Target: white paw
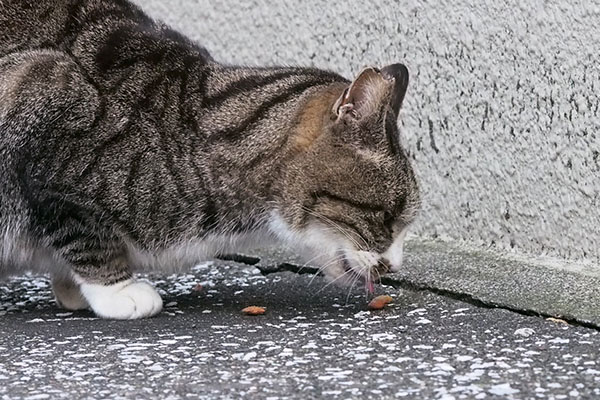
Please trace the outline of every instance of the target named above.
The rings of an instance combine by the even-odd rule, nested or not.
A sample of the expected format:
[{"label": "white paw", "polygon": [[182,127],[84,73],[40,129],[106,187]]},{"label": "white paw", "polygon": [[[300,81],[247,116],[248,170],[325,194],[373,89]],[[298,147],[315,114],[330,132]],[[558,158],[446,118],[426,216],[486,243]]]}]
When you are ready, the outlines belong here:
[{"label": "white paw", "polygon": [[81,283],[81,291],[95,313],[102,318],[115,319],[136,319],[148,317],[155,315],[161,311],[162,307],[162,299],[155,289],[147,283],[139,281],[128,280],[112,285],[104,286],[104,285]]},{"label": "white paw", "polygon": [[87,309],[89,305],[81,293],[79,285],[74,282],[71,278],[64,276],[60,277],[56,276],[52,280],[52,288],[58,305],[69,310],[78,310]]}]

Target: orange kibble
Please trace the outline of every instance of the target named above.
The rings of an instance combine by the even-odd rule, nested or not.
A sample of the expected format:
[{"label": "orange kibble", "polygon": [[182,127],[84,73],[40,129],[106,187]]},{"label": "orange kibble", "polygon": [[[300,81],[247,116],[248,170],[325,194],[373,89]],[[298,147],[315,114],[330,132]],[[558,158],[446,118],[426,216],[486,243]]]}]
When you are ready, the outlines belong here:
[{"label": "orange kibble", "polygon": [[197,292],[199,292],[203,290],[203,286],[201,284],[197,284],[192,290],[192,291]]},{"label": "orange kibble", "polygon": [[381,295],[374,298],[369,302],[368,307],[371,310],[378,310],[382,309],[388,304],[392,302],[393,302],[393,298],[391,296],[387,295]]},{"label": "orange kibble", "polygon": [[257,306],[250,306],[243,309],[242,308],[242,313],[246,314],[247,315],[261,315],[265,313],[265,308]]}]

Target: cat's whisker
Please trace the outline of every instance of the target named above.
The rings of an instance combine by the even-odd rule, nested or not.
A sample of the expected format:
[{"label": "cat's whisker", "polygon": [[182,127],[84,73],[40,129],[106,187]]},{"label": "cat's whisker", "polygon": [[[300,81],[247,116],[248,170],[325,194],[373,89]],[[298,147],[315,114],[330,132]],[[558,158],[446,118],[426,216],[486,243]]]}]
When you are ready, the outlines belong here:
[{"label": "cat's whisker", "polygon": [[340,231],[341,227],[340,228],[333,226],[326,226],[320,229],[327,232],[332,232],[337,234],[340,233],[346,237],[349,241],[351,241],[357,250],[361,250],[362,248],[357,241],[353,238],[344,230]]},{"label": "cat's whisker", "polygon": [[308,286],[310,286],[315,278],[318,276],[326,269],[330,266],[340,261],[341,261],[343,256],[337,256],[319,268],[317,272],[311,279],[309,282]]},{"label": "cat's whisker", "polygon": [[349,301],[349,298],[356,284],[359,280],[361,277],[361,275],[359,274],[354,274],[354,278],[353,279],[347,295],[345,304],[347,305]]},{"label": "cat's whisker", "polygon": [[[380,283],[381,281],[381,275],[377,269],[378,268],[374,268],[375,272],[377,275],[377,283]],[[370,276],[370,272],[369,270],[369,274]],[[374,281],[373,283],[375,283]]]},{"label": "cat's whisker", "polygon": [[371,277],[368,265],[363,265],[361,268],[361,274],[364,278],[365,282],[364,291],[365,289],[365,298],[368,298],[370,293],[369,292],[369,286],[370,288],[372,278]]},{"label": "cat's whisker", "polygon": [[382,278],[382,276],[381,272],[377,269],[375,269],[376,272],[378,276],[378,283],[380,283]]},{"label": "cat's whisker", "polygon": [[308,285],[310,286],[316,277],[322,275],[323,272],[332,265],[340,261],[341,260],[336,258],[326,263],[318,269],[316,274],[314,274],[310,281]]},{"label": "cat's whisker", "polygon": [[[348,231],[327,217],[319,214],[311,210],[305,206],[302,206],[302,209],[310,215],[320,220],[334,229],[335,232],[341,234],[350,241],[352,242],[355,247],[359,250],[364,249],[353,236],[347,232]],[[366,247],[367,244],[363,237],[356,232],[356,233]]]},{"label": "cat's whisker", "polygon": [[340,275],[336,278],[329,282],[316,293],[317,294],[318,294],[339,280],[345,277],[346,275],[355,273],[351,268]]},{"label": "cat's whisker", "polygon": [[[320,257],[321,257],[321,255],[317,255],[313,257],[300,266],[298,272],[301,272],[304,268],[308,267],[311,262]],[[320,269],[319,267],[318,270]]]},{"label": "cat's whisker", "polygon": [[366,242],[362,236],[357,233],[356,234],[361,241],[363,242],[364,246],[363,246],[349,233],[347,229],[345,229],[338,224],[327,218],[323,216],[320,216],[323,221],[331,226],[335,230],[340,233],[350,241],[351,241],[357,250],[363,250],[368,247]]}]

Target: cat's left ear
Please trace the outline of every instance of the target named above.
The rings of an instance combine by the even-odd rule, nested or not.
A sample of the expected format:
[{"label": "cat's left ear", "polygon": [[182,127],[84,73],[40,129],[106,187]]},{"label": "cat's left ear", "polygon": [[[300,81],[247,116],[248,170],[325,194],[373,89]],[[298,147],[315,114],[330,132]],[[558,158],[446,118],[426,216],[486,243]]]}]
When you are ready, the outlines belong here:
[{"label": "cat's left ear", "polygon": [[407,67],[403,64],[397,63],[384,67],[381,71],[381,73],[384,78],[393,82],[392,91],[390,102],[391,107],[397,116],[402,105],[407,89],[409,81],[409,72]]},{"label": "cat's left ear", "polygon": [[333,111],[339,119],[343,118],[360,119],[382,111],[389,105],[397,116],[405,95],[408,84],[408,69],[402,64],[393,64],[380,69],[370,67],[363,69],[352,83],[342,94],[334,104]]}]

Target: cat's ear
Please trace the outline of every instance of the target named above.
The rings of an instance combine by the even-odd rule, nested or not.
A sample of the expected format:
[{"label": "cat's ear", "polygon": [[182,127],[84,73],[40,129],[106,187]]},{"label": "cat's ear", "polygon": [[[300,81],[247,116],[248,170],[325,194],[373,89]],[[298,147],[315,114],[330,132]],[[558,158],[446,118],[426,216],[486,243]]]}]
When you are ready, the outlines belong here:
[{"label": "cat's ear", "polygon": [[359,119],[371,114],[376,110],[381,100],[389,90],[389,83],[384,79],[379,70],[369,67],[362,70],[348,88],[346,88],[334,105],[333,111],[339,118],[346,118]]},{"label": "cat's ear", "polygon": [[338,119],[345,118],[360,119],[381,111],[388,105],[393,109],[397,115],[405,95],[408,82],[408,70],[403,64],[394,64],[383,68],[382,70],[370,67],[362,70],[351,84],[342,94],[334,104],[333,111],[338,117]]},{"label": "cat's ear", "polygon": [[409,81],[409,71],[405,65],[398,63],[384,67],[381,71],[381,73],[384,78],[393,82],[392,91],[390,102],[391,107],[397,116],[402,105],[407,89]]}]

